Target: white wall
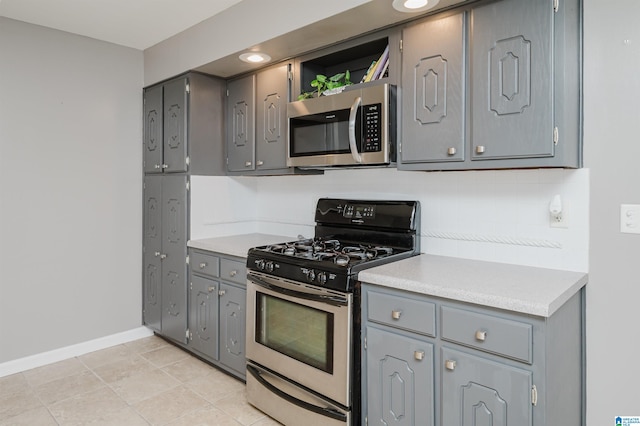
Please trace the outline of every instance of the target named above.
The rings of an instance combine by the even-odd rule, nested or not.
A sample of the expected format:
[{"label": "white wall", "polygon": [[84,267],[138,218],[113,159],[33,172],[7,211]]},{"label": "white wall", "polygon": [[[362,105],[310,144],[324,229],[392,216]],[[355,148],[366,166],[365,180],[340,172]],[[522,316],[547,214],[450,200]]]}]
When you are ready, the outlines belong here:
[{"label": "white wall", "polygon": [[637,101],[640,97],[640,29],[638,18],[640,14],[640,3],[636,0],[619,0],[612,2],[585,0],[585,82],[584,140],[586,166],[590,168],[590,236],[589,283],[587,287],[587,360],[588,368],[587,409],[589,426],[614,425],[613,418],[618,415],[640,416],[640,400],[638,386],[640,379],[640,361],[638,339],[640,287],[640,234],[620,234],[620,204],[640,204],[640,139],[638,128],[640,117]]},{"label": "white wall", "polygon": [[0,363],[132,329],[141,325],[141,137],[143,62],[142,52],[0,17],[0,234]]},{"label": "white wall", "polygon": [[[554,169],[451,172],[402,172],[392,169],[328,170],[325,175],[265,177],[255,178],[255,195],[248,186],[248,192],[229,191],[224,188],[239,188],[239,178],[201,177],[194,187],[198,194],[205,194],[198,189],[205,185],[209,188],[207,199],[217,207],[200,203],[192,205],[192,238],[217,236],[232,217],[242,218],[243,223],[258,222],[251,228],[260,232],[287,235],[313,235],[315,204],[320,197],[334,197],[364,199],[420,199],[422,211],[422,251],[426,253],[568,270],[586,271],[588,258],[588,193],[589,171]],[[553,228],[549,225],[549,203],[555,194],[560,194],[566,207],[567,229]],[[219,202],[220,198],[232,201],[227,205]],[[193,192],[192,199],[201,198]]]}]

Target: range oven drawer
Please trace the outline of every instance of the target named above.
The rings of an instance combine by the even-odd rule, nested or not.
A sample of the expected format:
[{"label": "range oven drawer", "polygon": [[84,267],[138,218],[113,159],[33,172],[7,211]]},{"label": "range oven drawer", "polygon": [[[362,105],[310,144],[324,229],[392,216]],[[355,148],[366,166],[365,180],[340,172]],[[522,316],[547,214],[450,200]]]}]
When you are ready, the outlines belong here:
[{"label": "range oven drawer", "polygon": [[351,424],[351,412],[345,410],[334,403],[309,392],[292,382],[268,371],[256,365],[249,363],[247,367],[247,377],[246,381],[248,402],[278,421],[285,425],[303,424],[307,426],[343,426]]}]

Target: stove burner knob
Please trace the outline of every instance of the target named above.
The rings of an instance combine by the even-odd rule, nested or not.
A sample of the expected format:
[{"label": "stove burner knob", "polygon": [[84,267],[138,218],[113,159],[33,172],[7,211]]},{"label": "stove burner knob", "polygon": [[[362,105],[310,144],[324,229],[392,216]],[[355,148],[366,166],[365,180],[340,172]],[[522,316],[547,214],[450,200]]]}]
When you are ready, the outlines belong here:
[{"label": "stove burner knob", "polygon": [[256,260],[255,262],[258,269],[263,270],[265,269],[265,261],[262,259],[258,259],[260,260]]},{"label": "stove burner knob", "polygon": [[319,272],[317,276],[318,281],[321,285],[325,285],[327,281],[327,274],[324,272]]},{"label": "stove burner knob", "polygon": [[274,263],[270,261],[268,262],[266,262],[265,267],[266,271],[271,273],[272,272],[274,271]]},{"label": "stove burner knob", "polygon": [[313,282],[315,279],[316,275],[315,271],[311,269],[307,273],[307,277],[310,282]]}]

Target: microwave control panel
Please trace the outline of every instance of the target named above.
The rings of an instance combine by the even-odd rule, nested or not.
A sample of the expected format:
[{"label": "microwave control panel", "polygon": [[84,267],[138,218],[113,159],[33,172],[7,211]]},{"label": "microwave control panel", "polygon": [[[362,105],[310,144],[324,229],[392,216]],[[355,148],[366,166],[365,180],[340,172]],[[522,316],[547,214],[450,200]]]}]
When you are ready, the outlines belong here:
[{"label": "microwave control panel", "polygon": [[378,103],[379,104],[363,105],[363,135],[362,152],[377,152],[381,151],[382,127],[381,128],[382,118],[381,114],[382,110],[382,105]]}]

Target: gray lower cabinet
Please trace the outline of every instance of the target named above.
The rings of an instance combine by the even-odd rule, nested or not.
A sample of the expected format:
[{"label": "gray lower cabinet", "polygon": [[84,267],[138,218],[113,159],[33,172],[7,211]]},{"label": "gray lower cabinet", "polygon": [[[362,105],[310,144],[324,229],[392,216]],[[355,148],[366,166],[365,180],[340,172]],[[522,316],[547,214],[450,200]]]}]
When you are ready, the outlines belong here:
[{"label": "gray lower cabinet", "polygon": [[165,173],[187,173],[203,175],[224,175],[224,103],[225,81],[207,75],[192,72],[144,89],[144,119],[143,124],[144,174]]},{"label": "gray lower cabinet", "polygon": [[434,345],[424,340],[385,331],[369,325],[366,329],[367,342],[366,359],[367,393],[367,418],[370,425],[417,425],[434,426]]},{"label": "gray lower cabinet", "polygon": [[189,253],[190,272],[189,293],[189,340],[187,348],[229,372],[237,377],[244,378],[246,359],[245,351],[246,297],[246,273],[245,260],[218,253],[214,253],[190,248]]},{"label": "gray lower cabinet", "polygon": [[584,332],[583,325],[584,297],[582,292],[576,294],[548,318],[533,316],[367,284],[362,284],[362,334],[363,344],[362,393],[363,425],[517,426],[582,425],[584,421]]},{"label": "gray lower cabinet", "polygon": [[143,246],[143,318],[145,325],[178,342],[186,342],[187,318],[187,290],[186,281],[187,273],[186,258],[187,254],[186,243],[188,238],[187,217],[188,177],[184,175],[149,175],[144,177],[144,195],[143,218],[144,225]]},{"label": "gray lower cabinet", "polygon": [[479,2],[460,7],[458,14],[437,14],[407,26],[403,31],[402,86],[402,119],[399,170],[438,170],[537,167],[581,167],[580,108],[580,0],[565,0],[558,2],[543,0],[499,0]]}]

